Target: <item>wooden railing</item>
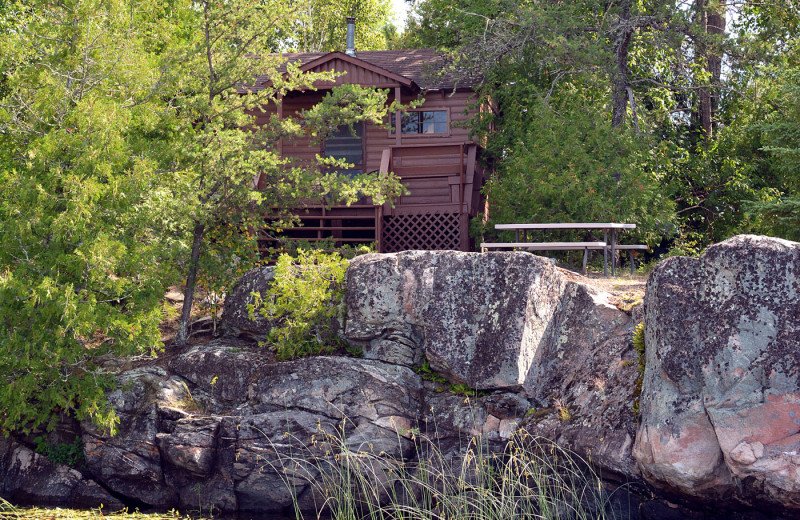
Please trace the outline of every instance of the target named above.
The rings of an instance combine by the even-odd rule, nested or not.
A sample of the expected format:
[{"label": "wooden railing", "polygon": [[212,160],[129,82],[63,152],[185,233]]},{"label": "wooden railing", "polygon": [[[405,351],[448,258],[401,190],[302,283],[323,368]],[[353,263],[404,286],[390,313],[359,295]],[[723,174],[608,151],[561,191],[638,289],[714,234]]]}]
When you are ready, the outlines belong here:
[{"label": "wooden railing", "polygon": [[[374,243],[379,251],[383,211],[382,206],[370,205],[334,206],[328,207],[315,205],[294,210],[293,214],[300,220],[301,225],[280,229],[281,238],[286,239],[313,242],[329,240],[333,242],[334,247],[339,247],[346,244],[353,245]],[[260,240],[260,251],[265,252],[279,245],[280,241],[276,239],[266,237]]]},{"label": "wooden railing", "polygon": [[440,211],[462,214],[472,213],[474,201],[472,195],[475,182],[477,145],[470,143],[462,144],[435,144],[392,146],[383,151],[380,167],[380,173],[392,172],[400,178],[409,191],[408,195],[400,197],[393,208],[387,205],[384,209],[385,215],[409,214],[435,207]]},{"label": "wooden railing", "polygon": [[[394,205],[375,206],[367,199],[357,205],[326,207],[315,205],[299,208],[293,212],[303,225],[280,230],[283,239],[314,241],[333,240],[335,247],[374,242],[380,252],[408,249],[469,249],[468,218],[477,212],[481,179],[476,160],[477,145],[470,143],[458,144],[428,144],[393,146],[383,150],[379,172],[394,172],[410,192],[395,201]],[[281,244],[278,240],[265,238],[260,241],[261,250],[265,252]]]}]

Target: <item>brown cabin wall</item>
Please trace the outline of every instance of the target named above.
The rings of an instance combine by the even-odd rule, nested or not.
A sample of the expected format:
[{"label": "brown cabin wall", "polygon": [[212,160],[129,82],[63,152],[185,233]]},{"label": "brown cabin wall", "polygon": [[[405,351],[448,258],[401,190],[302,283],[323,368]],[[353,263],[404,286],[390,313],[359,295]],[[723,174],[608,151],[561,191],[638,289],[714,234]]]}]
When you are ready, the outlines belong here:
[{"label": "brown cabin wall", "polygon": [[[449,113],[449,133],[443,136],[433,135],[417,136],[401,135],[401,144],[405,146],[425,144],[454,144],[470,142],[469,131],[465,124],[476,112],[465,113],[465,109],[472,103],[472,91],[436,91],[424,94],[425,102],[416,109],[421,110],[435,110],[446,109]],[[365,164],[365,172],[375,171],[379,169],[382,154],[385,149],[398,144],[397,137],[388,130],[377,125],[367,124],[364,142]],[[313,143],[311,136],[282,141],[281,146],[281,155],[301,161],[313,161],[316,154],[322,153],[322,143]],[[310,109],[323,98],[324,91],[293,94],[283,99],[281,111],[285,117],[297,115],[304,109]],[[270,117],[279,111],[275,105],[270,105],[255,113],[257,125],[267,124]],[[402,103],[408,103],[417,97],[409,93],[404,93],[401,99]],[[394,92],[390,92],[389,101],[393,101],[395,97]],[[385,120],[388,127],[389,115]]]},{"label": "brown cabin wall", "polygon": [[[434,110],[445,109],[449,111],[449,134],[440,136],[436,135],[422,135],[418,136],[402,135],[401,142],[402,146],[430,144],[455,144],[471,142],[469,138],[469,129],[462,125],[475,115],[475,111],[465,114],[465,110],[472,102],[473,91],[436,91],[423,94],[425,102],[415,110]],[[381,156],[384,149],[397,145],[397,137],[384,128],[374,125],[368,125],[366,141],[366,171],[379,170]],[[401,102],[406,104],[418,97],[416,95],[404,94],[401,98]],[[390,93],[389,102],[395,99],[394,93]],[[387,125],[389,120],[387,115]]]}]

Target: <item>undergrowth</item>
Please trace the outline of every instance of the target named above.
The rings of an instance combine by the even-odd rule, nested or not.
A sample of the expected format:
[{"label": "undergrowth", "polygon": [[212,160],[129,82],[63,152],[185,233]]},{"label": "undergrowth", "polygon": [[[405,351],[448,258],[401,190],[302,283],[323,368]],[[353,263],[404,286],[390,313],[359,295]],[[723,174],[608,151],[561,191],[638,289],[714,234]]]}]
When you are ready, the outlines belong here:
[{"label": "undergrowth", "polygon": [[464,383],[453,383],[432,368],[426,357],[422,355],[421,363],[412,368],[422,379],[436,383],[440,385],[437,389],[439,391],[448,391],[453,394],[460,395],[467,397],[478,397],[488,395],[490,392],[483,391],[475,389]]},{"label": "undergrowth", "polygon": [[84,465],[84,446],[83,439],[78,435],[72,443],[65,443],[51,444],[45,437],[39,436],[34,439],[35,448],[35,452],[43,455],[53,463],[66,465],[74,468],[78,468]]},{"label": "undergrowth", "polygon": [[344,278],[348,262],[337,253],[328,254],[319,250],[298,250],[296,258],[283,253],[276,262],[273,282],[264,294],[253,293],[254,302],[247,307],[252,320],[257,313],[273,323],[264,346],[269,346],[281,361],[322,354],[330,354],[347,345],[336,334],[344,319]]}]

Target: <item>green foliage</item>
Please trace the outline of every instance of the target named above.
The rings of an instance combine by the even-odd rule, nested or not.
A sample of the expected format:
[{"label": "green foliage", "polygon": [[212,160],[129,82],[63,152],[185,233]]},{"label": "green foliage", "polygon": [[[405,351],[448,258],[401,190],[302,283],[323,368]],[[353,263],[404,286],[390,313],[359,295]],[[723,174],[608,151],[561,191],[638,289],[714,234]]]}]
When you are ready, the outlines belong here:
[{"label": "green foliage", "polygon": [[249,230],[235,222],[235,218],[219,218],[210,223],[210,228],[206,231],[207,244],[204,253],[200,258],[198,282],[206,291],[204,301],[213,320],[214,331],[216,331],[216,322],[224,300],[224,295],[229,293],[236,281],[247,271],[263,263],[257,241],[251,240]]},{"label": "green foliage", "polygon": [[723,130],[716,139],[690,150],[672,146],[669,159],[666,164],[665,183],[671,192],[671,199],[675,201],[679,217],[680,233],[674,247],[685,252],[698,252],[709,245],[741,232],[749,232],[753,227],[752,215],[746,210],[753,201],[768,201],[775,195],[774,189],[763,185],[754,174],[752,162],[741,156],[737,147],[737,136],[731,131]]},{"label": "green foliage", "polygon": [[489,392],[474,389],[465,383],[453,383],[432,368],[427,358],[423,354],[420,364],[412,367],[415,373],[417,373],[422,379],[436,383],[441,386],[437,387],[437,391],[448,391],[453,394],[457,395],[461,395],[465,397],[476,397],[488,395]]},{"label": "green foliage", "polygon": [[452,393],[456,395],[460,395],[466,397],[475,397],[488,395],[489,392],[476,390],[465,383],[459,383],[455,384],[449,384],[448,390]]},{"label": "green foliage", "polygon": [[[709,245],[738,233],[754,231],[797,238],[797,142],[798,100],[797,60],[800,37],[800,15],[785,2],[729,4],[717,2],[679,3],[655,1],[605,3],[589,2],[526,2],[459,0],[424,0],[415,3],[415,15],[407,26],[404,42],[450,50],[456,70],[484,80],[478,96],[485,105],[470,127],[487,144],[486,164],[497,173],[487,186],[491,219],[488,230],[477,223],[475,233],[491,231],[491,224],[505,221],[626,220],[638,224],[639,239],[678,252],[696,253]],[[725,21],[720,33],[715,22],[700,24],[716,16]],[[721,60],[725,62],[724,75],[711,64]]]},{"label": "green foliage", "polygon": [[34,439],[35,447],[35,452],[43,455],[55,464],[61,464],[69,466],[73,468],[78,468],[84,464],[84,447],[82,438],[78,436],[70,443],[51,444],[45,437],[39,436]]},{"label": "green foliage", "polygon": [[359,346],[347,343],[345,346],[345,352],[352,357],[359,358],[363,358],[363,349]]},{"label": "green foliage", "polygon": [[166,285],[174,280],[173,255],[182,248],[173,231],[181,227],[169,217],[182,214],[178,205],[157,186],[163,145],[153,134],[165,115],[161,100],[148,96],[159,77],[158,54],[150,49],[159,45],[161,22],[153,19],[152,3],[132,11],[120,2],[80,1],[35,3],[12,16],[16,29],[0,40],[0,63],[6,87],[0,107],[0,319],[4,323],[0,338],[0,409],[0,428],[30,430],[44,424],[52,428],[60,413],[71,413],[113,431],[117,419],[104,402],[104,392],[112,385],[111,377],[97,362],[102,356],[153,353],[161,347],[158,325],[161,317],[160,299]]},{"label": "green foliage", "polygon": [[426,357],[423,356],[420,365],[414,365],[413,370],[425,380],[426,380],[442,384],[447,384],[448,380],[437,372],[432,369],[429,362]]},{"label": "green foliage", "polygon": [[660,173],[654,152],[647,139],[633,133],[622,132],[598,121],[595,115],[583,108],[569,106],[559,107],[559,113],[539,100],[533,100],[516,118],[520,137],[510,148],[507,159],[502,162],[497,177],[488,186],[487,193],[491,210],[487,228],[484,233],[492,232],[495,223],[520,222],[632,222],[637,224],[636,232],[628,239],[654,243],[669,229],[674,218],[671,202],[660,187]]},{"label": "green foliage", "polygon": [[[760,131],[762,138],[762,151],[766,152],[769,161],[770,173],[775,177],[776,195],[770,199],[755,201],[747,208],[750,214],[760,219],[758,229],[764,232],[792,240],[800,241],[800,165],[800,66],[767,69],[767,73],[777,79],[769,87],[770,92],[768,112],[760,123],[754,125],[754,130]],[[800,56],[800,40],[798,38],[793,56]]]},{"label": "green foliage", "polygon": [[[350,204],[364,196],[372,197],[378,205],[402,192],[400,181],[392,175],[363,174],[353,177],[338,174],[332,167],[344,167],[344,162],[317,156],[316,161],[296,162],[280,156],[277,144],[280,140],[311,136],[313,141],[324,141],[339,125],[366,122],[382,124],[387,108],[387,91],[348,84],[332,89],[312,108],[295,115],[261,117],[264,106],[278,105],[289,91],[314,90],[313,82],[335,78],[334,72],[304,73],[296,63],[282,71],[283,57],[263,53],[273,42],[275,34],[291,31],[296,6],[283,0],[253,3],[246,0],[222,3],[206,0],[198,3],[199,28],[196,37],[180,48],[180,59],[174,64],[179,70],[176,87],[182,94],[175,98],[176,123],[182,131],[175,153],[176,171],[184,183],[177,195],[189,212],[187,225],[191,230],[191,251],[186,267],[186,293],[176,343],[186,344],[187,329],[198,272],[204,265],[221,267],[204,276],[220,288],[232,284],[232,273],[244,268],[256,247],[256,234],[245,232],[229,234],[234,241],[222,241],[227,253],[214,258],[222,249],[209,246],[215,230],[256,230],[262,227],[264,213],[284,213],[303,202]],[[256,76],[263,83],[249,87]],[[243,256],[230,256],[233,251],[245,252]]]},{"label": "green foliage", "polygon": [[[323,140],[331,122],[383,121],[387,106],[386,92],[354,86],[332,92],[315,108],[295,117],[263,118],[264,126],[254,125],[264,106],[279,101],[289,90],[308,89],[315,80],[333,78],[333,73],[305,74],[295,67],[281,73],[282,59],[268,53],[286,44],[295,30],[297,5],[285,0],[180,3],[149,0],[70,0],[56,3],[35,0],[0,4],[0,319],[4,325],[0,337],[0,429],[29,431],[43,425],[50,427],[65,412],[113,431],[118,420],[103,398],[113,384],[113,375],[99,364],[104,357],[153,354],[163,347],[158,326],[163,315],[160,301],[167,287],[186,279],[186,298],[179,338],[184,340],[197,278],[206,284],[212,298],[225,292],[237,276],[255,263],[257,256],[255,230],[263,226],[262,211],[286,210],[301,200],[349,203],[366,194],[381,203],[400,191],[399,181],[391,176],[340,177],[333,173],[320,176],[318,164],[295,164],[277,155],[277,140],[309,135]],[[260,75],[271,80],[257,92],[243,92]],[[257,178],[263,190],[250,189]]]},{"label": "green foliage", "polygon": [[762,220],[762,224],[758,229],[763,233],[795,241],[800,241],[800,196],[784,195],[777,200],[771,201],[756,201],[749,204],[746,209],[753,215],[757,216]]},{"label": "green foliage", "polygon": [[336,253],[329,254],[316,250],[305,251],[299,250],[296,258],[281,254],[275,267],[274,280],[264,296],[255,293],[255,302],[248,307],[252,319],[256,312],[273,323],[266,343],[273,349],[280,360],[288,360],[306,356],[333,352],[341,344],[336,335],[344,320],[344,278],[348,262]]},{"label": "green foliage", "polygon": [[344,51],[346,42],[346,29],[345,18],[351,16],[356,17],[355,45],[357,50],[374,50],[385,49],[387,45],[387,29],[391,33],[392,4],[387,0],[301,0],[296,3],[295,24],[285,45],[292,50],[304,52],[319,52]]}]

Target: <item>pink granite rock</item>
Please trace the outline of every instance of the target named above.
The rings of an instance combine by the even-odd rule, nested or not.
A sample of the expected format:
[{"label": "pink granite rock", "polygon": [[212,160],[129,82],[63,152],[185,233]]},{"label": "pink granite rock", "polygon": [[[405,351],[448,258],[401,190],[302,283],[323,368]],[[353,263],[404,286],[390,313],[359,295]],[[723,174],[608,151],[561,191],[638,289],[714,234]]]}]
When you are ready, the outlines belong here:
[{"label": "pink granite rock", "polygon": [[699,259],[671,258],[659,265],[648,280],[645,310],[647,365],[641,399],[642,417],[633,453],[645,478],[654,485],[708,501],[729,497],[745,504],[770,504],[780,509],[800,510],[800,322],[800,244],[766,237],[738,236],[709,248]]}]

